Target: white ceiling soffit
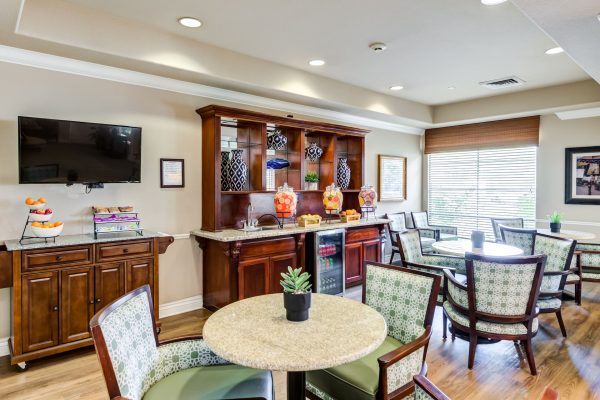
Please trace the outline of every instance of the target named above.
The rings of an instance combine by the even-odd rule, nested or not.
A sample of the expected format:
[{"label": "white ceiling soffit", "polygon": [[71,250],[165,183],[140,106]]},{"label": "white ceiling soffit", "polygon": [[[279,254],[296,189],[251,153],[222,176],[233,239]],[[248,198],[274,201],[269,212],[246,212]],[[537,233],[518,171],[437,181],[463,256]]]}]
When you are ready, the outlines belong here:
[{"label": "white ceiling soffit", "polygon": [[600,11],[600,0],[511,0],[514,4],[561,47],[565,50],[572,59],[586,72],[600,84],[600,22],[598,18]]},{"label": "white ceiling soffit", "polygon": [[600,107],[594,107],[590,108],[582,109],[567,111],[557,112],[555,113],[558,118],[562,120],[566,120],[586,118],[595,117],[600,117]]},{"label": "white ceiling soffit", "polygon": [[321,118],[338,122],[417,135],[422,135],[425,129],[358,116],[352,114],[303,105],[235,91],[143,73],[69,58],[0,45],[0,62],[5,62],[84,76],[174,92],[228,102],[281,111],[287,114],[295,113],[317,118]]}]

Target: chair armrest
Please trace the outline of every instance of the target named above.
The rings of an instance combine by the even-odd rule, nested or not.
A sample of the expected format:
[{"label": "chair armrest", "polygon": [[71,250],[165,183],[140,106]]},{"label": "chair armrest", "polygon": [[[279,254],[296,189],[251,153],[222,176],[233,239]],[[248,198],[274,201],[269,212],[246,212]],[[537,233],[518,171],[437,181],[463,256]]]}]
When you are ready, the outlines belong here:
[{"label": "chair armrest", "polygon": [[434,225],[429,225],[429,227],[437,230],[441,233],[453,235],[457,235],[457,227],[450,226]]},{"label": "chair armrest", "polygon": [[160,346],[168,344],[191,340],[203,340],[203,336],[201,335],[192,335],[188,336],[185,336],[168,339],[167,339],[160,341],[158,346]]},{"label": "chair armrest", "polygon": [[447,278],[449,282],[460,289],[466,291],[468,290],[466,285],[458,281],[452,274],[445,272],[444,272],[446,280]]},{"label": "chair armrest", "polygon": [[400,347],[379,357],[378,362],[380,367],[386,368],[419,349],[428,344],[431,334],[431,327],[428,326],[423,334],[415,340]]},{"label": "chair armrest", "polygon": [[416,230],[418,230],[420,237],[435,239],[434,240],[439,242],[440,234],[439,230],[427,228],[419,228]]},{"label": "chair armrest", "polygon": [[451,267],[441,266],[430,264],[423,264],[404,261],[402,261],[402,264],[406,266],[416,268],[414,269],[428,270],[435,271],[439,274],[437,275],[443,274],[443,271],[447,270],[454,274],[456,270],[456,268]]},{"label": "chair armrest", "polygon": [[438,400],[450,400],[450,398],[445,395],[440,389],[427,379],[425,375],[419,374],[413,377],[414,382],[433,399]]}]

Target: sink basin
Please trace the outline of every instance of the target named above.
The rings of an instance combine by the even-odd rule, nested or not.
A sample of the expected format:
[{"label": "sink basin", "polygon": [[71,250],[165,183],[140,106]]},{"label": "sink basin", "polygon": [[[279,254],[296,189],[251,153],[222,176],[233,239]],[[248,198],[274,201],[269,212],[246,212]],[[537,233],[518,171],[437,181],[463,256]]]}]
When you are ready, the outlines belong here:
[{"label": "sink basin", "polygon": [[275,225],[270,225],[266,226],[262,226],[261,229],[264,230],[278,230],[279,228],[279,226]]}]

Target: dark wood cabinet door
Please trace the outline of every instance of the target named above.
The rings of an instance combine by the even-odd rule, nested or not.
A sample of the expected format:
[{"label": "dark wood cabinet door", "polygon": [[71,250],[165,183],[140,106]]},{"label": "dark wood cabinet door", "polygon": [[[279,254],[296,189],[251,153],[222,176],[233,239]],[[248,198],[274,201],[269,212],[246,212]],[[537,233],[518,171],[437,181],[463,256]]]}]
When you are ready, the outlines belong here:
[{"label": "dark wood cabinet door", "polygon": [[287,272],[288,266],[295,268],[299,267],[297,264],[297,253],[289,253],[270,257],[270,261],[268,275],[269,279],[267,291],[269,293],[282,293],[283,289],[280,284],[281,276],[281,272]]},{"label": "dark wood cabinet door", "polygon": [[381,262],[381,239],[375,239],[373,240],[363,242],[363,261]]},{"label": "dark wood cabinet door", "polygon": [[240,300],[245,298],[267,294],[267,281],[270,261],[269,257],[263,257],[259,258],[253,258],[242,260],[240,260],[238,267],[238,295]]},{"label": "dark wood cabinet door", "polygon": [[30,274],[22,276],[22,286],[21,290],[22,298],[22,334],[23,352],[27,352],[34,351],[58,345],[59,343],[59,298],[58,291],[59,279],[58,272],[45,272],[41,273]]},{"label": "dark wood cabinet door", "polygon": [[354,243],[346,244],[345,249],[345,272],[346,276],[345,279],[347,287],[352,285],[362,281],[363,273],[362,263],[363,261],[363,244],[359,242],[360,243]]},{"label": "dark wood cabinet door", "polygon": [[91,267],[74,268],[61,271],[60,292],[60,333],[61,343],[68,343],[84,339],[91,337],[89,326],[89,322],[94,314],[94,269]]},{"label": "dark wood cabinet door", "polygon": [[125,263],[114,263],[112,264],[107,264],[97,265],[95,268],[95,295],[95,312],[97,312],[108,304],[124,294],[125,294]]},{"label": "dark wood cabinet door", "polygon": [[131,260],[126,262],[126,270],[125,291],[129,292],[148,283],[153,291],[154,280],[153,275],[153,259],[142,259],[140,260]]}]

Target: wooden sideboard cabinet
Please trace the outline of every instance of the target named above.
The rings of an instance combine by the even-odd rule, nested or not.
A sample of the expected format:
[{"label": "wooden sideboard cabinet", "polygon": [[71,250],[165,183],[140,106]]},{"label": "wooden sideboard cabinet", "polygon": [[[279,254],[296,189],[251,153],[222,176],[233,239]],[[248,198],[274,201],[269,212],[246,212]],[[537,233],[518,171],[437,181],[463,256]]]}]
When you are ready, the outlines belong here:
[{"label": "wooden sideboard cabinet", "polygon": [[88,323],[93,315],[108,304],[127,292],[148,283],[152,290],[154,305],[154,315],[158,320],[158,255],[165,252],[168,246],[174,239],[170,236],[157,236],[143,239],[133,239],[111,242],[102,242],[79,245],[17,250],[12,251],[13,294],[12,299],[12,330],[10,340],[11,362],[25,368],[27,361],[93,344]]},{"label": "wooden sideboard cabinet", "polygon": [[356,286],[362,284],[364,278],[363,267],[363,261],[381,262],[382,248],[383,226],[370,226],[372,227],[351,228],[347,230],[346,234],[345,257],[345,275],[346,287]]}]

